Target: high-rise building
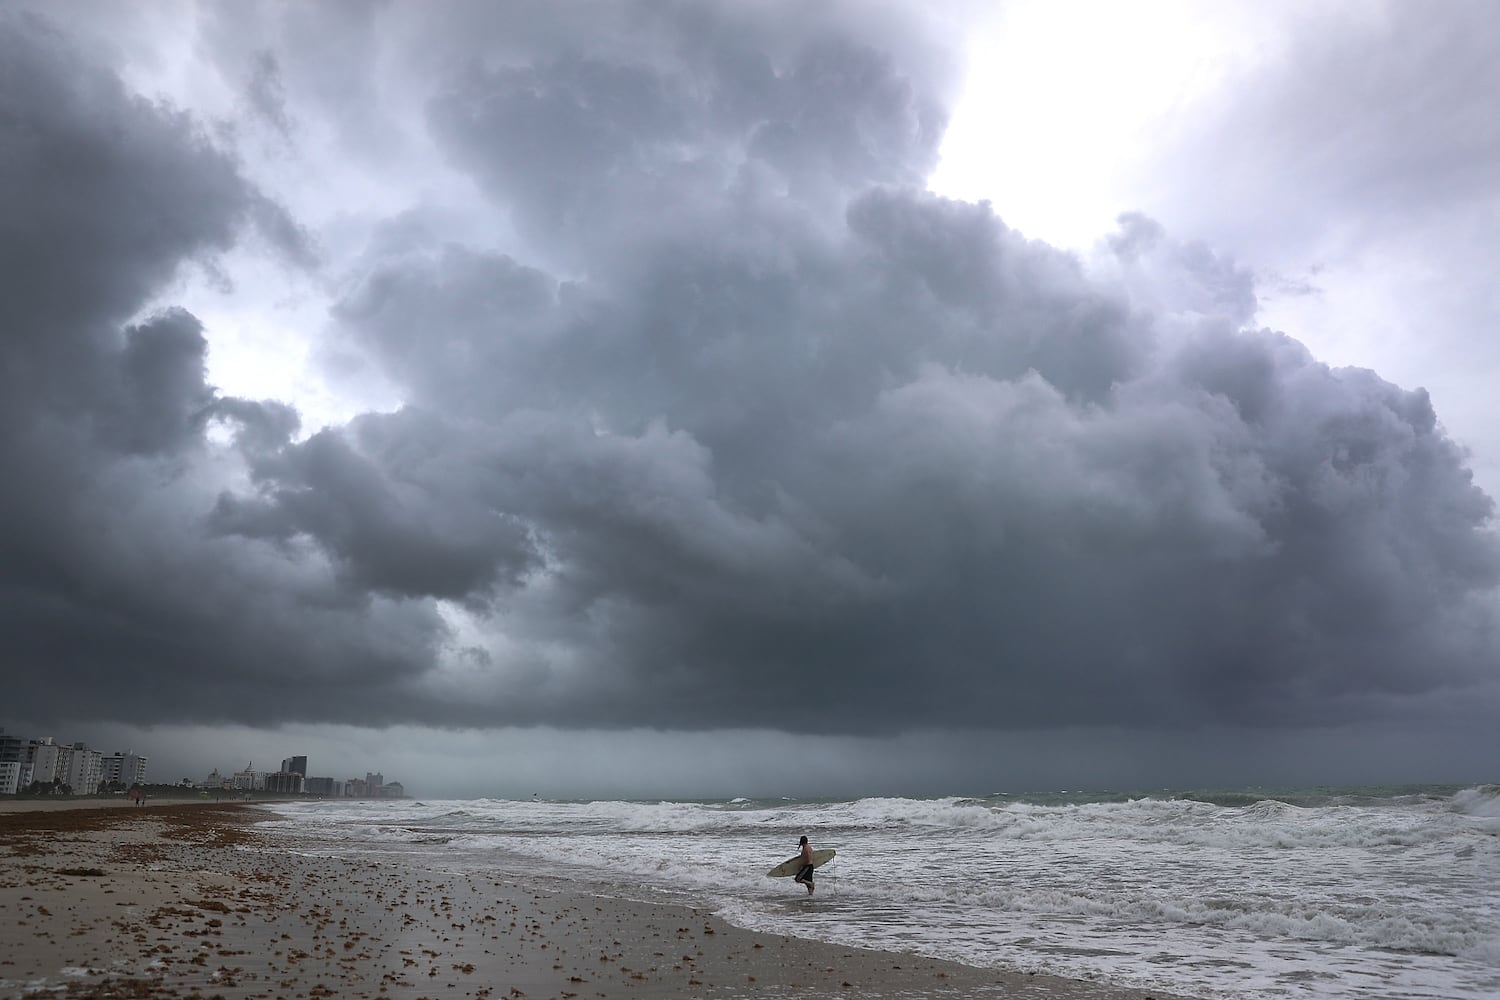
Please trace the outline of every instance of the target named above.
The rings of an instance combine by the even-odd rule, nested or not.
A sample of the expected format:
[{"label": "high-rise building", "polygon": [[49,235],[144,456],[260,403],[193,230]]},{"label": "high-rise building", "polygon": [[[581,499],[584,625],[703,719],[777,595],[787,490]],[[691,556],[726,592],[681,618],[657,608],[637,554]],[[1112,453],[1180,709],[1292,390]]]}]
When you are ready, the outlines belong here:
[{"label": "high-rise building", "polygon": [[55,744],[51,736],[31,740],[28,746],[27,754],[33,767],[32,781],[47,785],[60,778],[61,765],[64,748]]},{"label": "high-rise building", "polygon": [[330,777],[307,777],[303,789],[308,794],[330,797],[342,794],[342,783]]},{"label": "high-rise building", "polygon": [[71,788],[73,795],[88,795],[96,792],[102,780],[102,753],[88,748],[83,742],[73,743],[63,783]]},{"label": "high-rise building", "polygon": [[26,757],[27,742],[18,736],[7,734],[4,729],[0,727],[0,762],[23,762]]},{"label": "high-rise building", "polygon": [[19,761],[0,761],[0,795],[13,795],[27,788],[31,783],[31,764]]},{"label": "high-rise building", "polygon": [[127,789],[133,785],[144,784],[148,758],[135,755],[128,750],[105,756],[102,760],[102,773],[104,782],[121,784]]},{"label": "high-rise building", "polygon": [[385,784],[384,778],[382,773],[366,773],[365,780],[368,795],[378,795],[378,789]]},{"label": "high-rise building", "polygon": [[295,771],[289,772],[284,771],[264,776],[264,791],[281,794],[300,794],[303,790],[303,775]]},{"label": "high-rise building", "polygon": [[307,773],[307,756],[295,756],[284,759],[281,763],[281,772],[286,773],[296,773],[302,775],[305,780]]}]

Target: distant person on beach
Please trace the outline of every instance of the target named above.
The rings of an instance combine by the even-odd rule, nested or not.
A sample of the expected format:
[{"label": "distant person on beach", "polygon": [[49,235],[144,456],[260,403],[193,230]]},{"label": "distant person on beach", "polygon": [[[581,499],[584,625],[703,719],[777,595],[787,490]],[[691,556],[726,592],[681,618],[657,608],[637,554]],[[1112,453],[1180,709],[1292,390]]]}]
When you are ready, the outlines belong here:
[{"label": "distant person on beach", "polygon": [[815,889],[814,878],[815,869],[812,860],[813,852],[807,838],[804,834],[800,839],[800,855],[802,866],[795,877],[795,882],[806,884],[808,896],[813,894]]}]

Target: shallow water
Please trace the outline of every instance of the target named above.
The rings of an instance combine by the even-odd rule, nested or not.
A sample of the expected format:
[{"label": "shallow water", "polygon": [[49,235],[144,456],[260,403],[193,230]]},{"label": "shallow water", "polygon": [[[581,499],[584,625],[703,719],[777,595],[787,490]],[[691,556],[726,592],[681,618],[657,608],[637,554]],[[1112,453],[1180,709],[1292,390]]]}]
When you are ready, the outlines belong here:
[{"label": "shallow water", "polygon": [[[1058,974],[1208,997],[1422,998],[1489,1000],[1500,994],[1500,788],[1431,787],[1269,790],[1143,795],[1067,793],[1049,796],[835,801],[736,800],[712,802],[368,801],[282,804],[276,829],[324,840],[332,854],[397,854],[446,870],[528,869],[618,894],[710,906],[731,922],[754,929],[948,958],[980,966]],[[793,853],[804,832],[816,846],[838,849],[811,898],[788,879],[767,879],[764,872]]]}]

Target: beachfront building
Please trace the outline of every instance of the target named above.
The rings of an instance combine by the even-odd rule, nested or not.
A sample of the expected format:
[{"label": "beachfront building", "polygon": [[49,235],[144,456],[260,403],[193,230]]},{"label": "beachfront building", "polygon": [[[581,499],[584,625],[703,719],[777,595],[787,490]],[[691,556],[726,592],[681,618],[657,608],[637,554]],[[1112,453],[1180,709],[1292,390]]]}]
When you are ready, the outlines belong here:
[{"label": "beachfront building", "polygon": [[20,761],[0,761],[0,795],[14,795],[30,786],[31,782],[31,764]]},{"label": "beachfront building", "polygon": [[246,769],[234,773],[232,780],[232,786],[235,790],[244,791],[252,791],[264,789],[264,777],[253,770],[253,762],[248,762]]},{"label": "beachfront building", "polygon": [[0,726],[0,762],[23,762],[26,758],[27,742],[20,737],[8,734]]},{"label": "beachfront building", "polygon": [[63,748],[55,744],[51,736],[31,740],[28,746],[27,755],[32,766],[32,781],[48,786],[60,776],[60,765],[63,755]]},{"label": "beachfront building", "polygon": [[325,797],[342,796],[344,783],[328,777],[307,777],[304,783],[303,789],[305,793]]},{"label": "beachfront building", "polygon": [[296,773],[301,775],[306,779],[307,771],[307,756],[295,756],[282,760],[280,771],[283,773]]},{"label": "beachfront building", "polygon": [[73,794],[78,795],[94,794],[98,789],[103,779],[102,752],[88,748],[86,744],[79,742],[72,745],[63,784],[70,787]]},{"label": "beachfront building", "polygon": [[102,760],[103,779],[106,783],[122,785],[127,788],[145,783],[148,758],[136,755],[130,750],[105,756]]},{"label": "beachfront building", "polygon": [[303,774],[294,771],[265,774],[263,785],[265,791],[278,794],[301,794],[303,790]]},{"label": "beachfront building", "polygon": [[382,796],[386,797],[401,798],[405,796],[404,787],[400,782],[393,781],[382,786]]}]

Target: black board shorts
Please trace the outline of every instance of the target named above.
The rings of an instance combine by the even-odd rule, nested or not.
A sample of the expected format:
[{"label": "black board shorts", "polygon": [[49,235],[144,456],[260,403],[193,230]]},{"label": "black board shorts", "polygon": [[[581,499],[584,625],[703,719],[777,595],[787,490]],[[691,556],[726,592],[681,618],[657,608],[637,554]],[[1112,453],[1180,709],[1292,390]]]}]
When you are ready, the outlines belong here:
[{"label": "black board shorts", "polygon": [[814,870],[814,866],[810,864],[805,864],[799,871],[795,877],[794,881],[799,882],[808,882],[813,881]]}]

